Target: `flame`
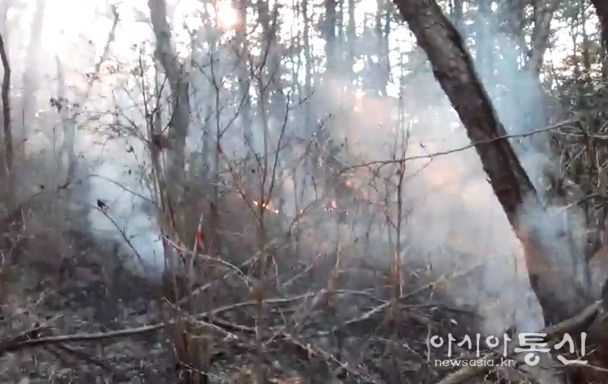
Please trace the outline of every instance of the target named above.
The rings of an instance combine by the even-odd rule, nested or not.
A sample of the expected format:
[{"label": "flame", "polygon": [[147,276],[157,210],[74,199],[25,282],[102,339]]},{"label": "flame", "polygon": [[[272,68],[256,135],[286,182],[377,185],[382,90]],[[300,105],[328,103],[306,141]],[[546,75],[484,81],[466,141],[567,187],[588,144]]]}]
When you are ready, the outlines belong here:
[{"label": "flame", "polygon": [[[262,203],[262,207],[268,211],[273,212],[271,213],[279,214],[280,212],[278,209],[274,208],[270,202],[266,203]],[[260,206],[260,202],[253,200],[253,204],[257,207],[258,206]]]}]

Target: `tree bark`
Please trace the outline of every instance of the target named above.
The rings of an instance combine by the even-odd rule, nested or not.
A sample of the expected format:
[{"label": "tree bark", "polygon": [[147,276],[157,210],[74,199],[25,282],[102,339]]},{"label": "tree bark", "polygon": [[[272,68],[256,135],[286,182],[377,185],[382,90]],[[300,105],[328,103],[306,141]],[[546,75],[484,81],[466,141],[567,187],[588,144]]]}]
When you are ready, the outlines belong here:
[{"label": "tree bark", "polygon": [[[156,110],[156,116],[146,116],[154,122],[149,126],[151,137],[151,155],[158,183],[163,214],[160,221],[161,228],[165,227],[170,238],[179,238],[179,224],[182,212],[176,212],[177,201],[184,198],[183,190],[185,175],[185,145],[190,121],[189,78],[178,58],[172,43],[171,31],[167,18],[167,6],[165,0],[147,0],[153,30],[156,40],[155,55],[167,78],[172,98],[172,114],[169,124],[168,141],[169,149],[160,143],[165,139],[160,130],[160,113]],[[192,338],[188,322],[178,326],[179,333],[173,336],[177,363],[178,384],[204,384],[208,383],[206,359],[202,358],[199,342]],[[179,283],[185,276],[187,284],[186,289],[190,289],[189,272],[181,261],[176,250],[166,243],[163,236],[166,269],[163,277],[167,283],[171,296],[176,299],[183,294]],[[167,150],[167,167],[161,175],[159,157],[161,150]]]},{"label": "tree bark", "polygon": [[601,28],[601,40],[604,52],[602,63],[603,74],[605,78],[608,77],[608,2],[605,0],[591,0],[591,2],[594,6],[600,22]]},{"label": "tree bark", "polygon": [[542,308],[547,323],[553,323],[559,319],[574,314],[583,307],[587,299],[574,281],[572,274],[558,264],[558,260],[547,252],[545,247],[520,218],[520,212],[523,206],[543,210],[542,205],[530,180],[508,140],[499,138],[506,136],[507,132],[498,119],[494,108],[476,73],[471,56],[465,48],[461,37],[434,0],[394,0],[400,12],[416,37],[419,45],[426,51],[436,78],[447,95],[463,123],[472,142],[477,143],[475,147],[491,185],[506,215],[523,246],[530,280]]},{"label": "tree bark", "polygon": [[2,35],[0,35],[0,57],[2,64],[4,74],[3,76],[1,96],[2,103],[3,121],[4,147],[4,167],[9,184],[10,182],[10,175],[12,174],[13,154],[13,145],[11,121],[10,93],[11,70],[7,52]]},{"label": "tree bark", "polygon": [[171,31],[167,19],[166,5],[165,0],[149,0],[148,3],[154,34],[156,38],[156,57],[161,64],[168,80],[172,96],[173,108],[168,135],[170,147],[168,153],[169,163],[167,173],[169,187],[173,190],[183,177],[185,162],[185,145],[190,119],[189,86],[187,75],[178,59],[172,44]]}]

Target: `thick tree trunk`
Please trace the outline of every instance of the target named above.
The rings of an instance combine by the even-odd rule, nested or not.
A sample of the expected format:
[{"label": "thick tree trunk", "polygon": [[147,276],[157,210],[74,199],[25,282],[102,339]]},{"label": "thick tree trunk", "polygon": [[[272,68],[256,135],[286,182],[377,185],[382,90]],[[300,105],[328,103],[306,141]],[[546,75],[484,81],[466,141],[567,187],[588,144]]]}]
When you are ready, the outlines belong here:
[{"label": "thick tree trunk", "polygon": [[11,122],[10,92],[11,70],[7,52],[2,35],[0,35],[0,57],[4,74],[3,77],[1,94],[3,123],[4,147],[4,170],[6,174],[8,184],[12,184],[10,178],[12,174],[13,154],[13,144]]},{"label": "thick tree trunk", "polygon": [[174,189],[176,183],[180,182],[184,173],[185,159],[185,143],[190,120],[189,85],[187,75],[178,59],[172,44],[171,31],[167,19],[166,4],[164,0],[149,0],[148,4],[154,33],[156,38],[156,57],[162,66],[170,86],[173,102],[173,108],[168,135],[170,147],[168,154],[169,163],[167,173],[169,187]]},{"label": "thick tree trunk", "polygon": [[585,306],[586,298],[578,288],[570,271],[565,271],[553,255],[549,254],[541,243],[520,219],[520,211],[524,205],[533,209],[543,209],[532,184],[508,140],[499,138],[507,135],[505,129],[498,119],[492,104],[476,73],[471,57],[464,47],[463,40],[434,0],[394,0],[400,12],[417,38],[418,44],[426,51],[436,78],[447,95],[463,123],[472,142],[479,143],[475,147],[481,159],[483,167],[489,178],[490,183],[511,224],[524,247],[528,271],[532,286],[543,309],[546,321],[551,323],[560,318],[572,315]]},{"label": "thick tree trunk", "polygon": [[[190,121],[189,80],[177,56],[172,42],[171,31],[167,18],[167,6],[165,0],[147,0],[153,29],[156,40],[156,48],[155,55],[167,78],[172,98],[172,115],[169,123],[168,142],[169,149],[161,143],[164,139],[160,130],[160,113],[157,112],[153,119],[154,123],[149,127],[151,136],[151,155],[158,182],[162,213],[160,225],[169,237],[175,240],[179,239],[183,213],[174,211],[178,205],[177,201],[184,198],[183,190],[185,175],[185,147]],[[194,338],[188,322],[176,324],[177,333],[173,338],[178,363],[177,366],[178,384],[207,384],[208,360],[202,356],[201,338]],[[188,294],[191,285],[189,270],[181,261],[175,249],[164,241],[165,261],[166,269],[164,274],[172,299],[176,299],[183,294]],[[159,158],[161,150],[167,150],[167,167],[161,175]],[[182,288],[180,283],[185,276],[186,286]]]},{"label": "thick tree trunk", "polygon": [[608,77],[608,1],[604,0],[591,0],[591,2],[594,6],[600,22],[601,28],[601,37],[602,45],[604,49],[603,66],[603,74],[605,78]]}]

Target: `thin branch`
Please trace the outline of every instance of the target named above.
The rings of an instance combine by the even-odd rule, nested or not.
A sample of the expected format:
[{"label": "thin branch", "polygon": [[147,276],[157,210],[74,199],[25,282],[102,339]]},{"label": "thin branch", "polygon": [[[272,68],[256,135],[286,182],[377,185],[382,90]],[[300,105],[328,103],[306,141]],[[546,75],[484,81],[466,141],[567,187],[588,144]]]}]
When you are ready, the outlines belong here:
[{"label": "thin branch", "polygon": [[433,158],[447,155],[459,152],[482,145],[486,145],[498,142],[499,141],[508,139],[529,137],[538,134],[557,130],[566,126],[574,124],[579,120],[569,119],[544,128],[524,133],[504,135],[486,140],[479,141],[466,145],[443,151],[428,154],[405,157],[399,159],[383,160],[377,160],[345,167],[342,172],[352,169],[368,167],[376,165],[385,166],[383,165],[400,164],[408,161]]}]

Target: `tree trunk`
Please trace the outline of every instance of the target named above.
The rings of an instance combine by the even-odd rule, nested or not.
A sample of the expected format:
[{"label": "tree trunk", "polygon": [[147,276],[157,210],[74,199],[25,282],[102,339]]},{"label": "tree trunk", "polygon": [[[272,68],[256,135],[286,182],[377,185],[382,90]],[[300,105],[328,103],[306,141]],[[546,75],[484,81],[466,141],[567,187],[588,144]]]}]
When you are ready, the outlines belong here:
[{"label": "tree trunk", "polygon": [[[313,90],[312,89],[313,63],[312,51],[310,41],[310,31],[309,0],[303,0],[302,3],[303,41],[303,46],[305,66],[305,78],[304,95],[303,99],[309,99],[312,95]],[[304,104],[304,128],[303,133],[308,134],[314,132],[315,129],[314,124],[313,111],[311,105],[311,101],[307,100]]]},{"label": "tree trunk", "polygon": [[[178,217],[182,217],[183,212],[176,212],[177,200],[183,198],[183,184],[185,177],[185,145],[190,121],[189,82],[187,75],[178,59],[172,43],[171,31],[167,18],[167,8],[165,0],[147,0],[156,44],[155,55],[165,74],[171,91],[172,103],[171,118],[169,122],[168,142],[169,148],[159,144],[164,139],[160,125],[160,113],[156,110],[156,116],[146,116],[153,121],[149,127],[151,138],[151,155],[159,187],[162,215],[160,224],[169,237],[178,241],[180,228]],[[178,384],[205,384],[209,381],[206,372],[208,371],[207,360],[201,357],[199,341],[193,337],[188,322],[175,324],[179,331],[173,338],[177,361]],[[171,298],[177,300],[181,294],[188,294],[191,285],[189,270],[181,261],[175,249],[165,241],[163,236],[166,268],[163,276],[171,293]],[[167,167],[161,175],[159,158],[161,150],[167,150]],[[182,290],[179,283],[185,276],[186,286]]]},{"label": "tree trunk", "polygon": [[170,147],[168,153],[167,183],[170,189],[174,189],[182,179],[185,163],[185,145],[190,119],[189,88],[189,82],[186,74],[178,59],[172,44],[171,31],[167,19],[166,5],[165,0],[149,0],[148,4],[154,33],[156,38],[156,50],[155,55],[162,66],[171,89],[173,109],[168,135]]},{"label": "tree trunk", "polygon": [[7,28],[7,16],[9,7],[8,3],[0,7],[0,35],[6,36]]},{"label": "tree trunk", "polygon": [[477,33],[475,37],[475,62],[477,65],[477,70],[481,77],[494,84],[493,78],[494,62],[494,43],[493,39],[494,35],[490,30],[490,22],[493,12],[489,2],[486,0],[477,0],[478,13],[476,22],[477,26]]},{"label": "tree trunk", "polygon": [[76,167],[75,142],[76,129],[74,119],[68,114],[69,101],[67,94],[67,89],[62,64],[59,58],[56,58],[57,66],[57,93],[56,106],[60,119],[61,124],[63,131],[62,143],[59,150],[60,162],[66,166],[66,174],[65,185],[71,184],[74,180]]},{"label": "tree trunk", "polygon": [[377,7],[375,25],[375,30],[377,41],[377,47],[378,65],[374,67],[374,84],[372,84],[382,96],[386,96],[386,90],[390,79],[389,42],[391,14],[389,10],[390,3],[384,0],[377,0]]},{"label": "tree trunk", "polygon": [[591,2],[594,6],[600,22],[601,28],[601,39],[602,45],[604,49],[604,53],[602,63],[603,63],[602,67],[603,75],[606,79],[608,76],[608,2],[605,0],[591,0]]},{"label": "tree trunk", "polygon": [[524,204],[533,209],[544,210],[534,188],[508,140],[499,138],[507,135],[505,129],[498,119],[493,106],[477,75],[470,55],[465,49],[461,37],[434,0],[394,0],[400,12],[417,38],[418,44],[426,51],[436,78],[447,95],[463,123],[481,159],[483,167],[489,178],[490,183],[507,217],[523,245],[531,284],[543,309],[546,322],[551,323],[561,318],[576,314],[586,303],[587,299],[575,283],[573,275],[565,275],[556,258],[549,254],[544,246],[529,228],[520,219],[520,212]]},{"label": "tree trunk", "polygon": [[242,98],[242,107],[240,113],[240,118],[243,129],[243,137],[245,142],[248,146],[252,145],[252,118],[250,90],[249,63],[248,64],[249,51],[249,47],[247,39],[247,8],[248,0],[239,0],[238,5],[239,22],[236,27],[236,42],[235,49],[238,61],[237,66],[237,73],[240,97]]},{"label": "tree trunk", "polygon": [[323,31],[323,37],[325,41],[325,51],[327,63],[327,70],[331,72],[337,69],[336,44],[336,19],[337,15],[336,10],[337,5],[336,0],[325,0],[325,17]]},{"label": "tree trunk", "polygon": [[262,27],[262,44],[263,54],[267,60],[267,71],[269,76],[270,94],[270,114],[272,118],[281,121],[287,105],[286,97],[283,91],[283,86],[281,78],[281,58],[280,54],[277,34],[279,26],[279,9],[276,3],[271,11],[268,6],[268,3],[264,1],[259,1],[257,7],[259,20]]},{"label": "tree trunk", "polygon": [[3,167],[6,174],[8,185],[12,184],[10,178],[12,174],[13,154],[13,140],[12,138],[10,98],[9,91],[10,93],[11,70],[7,52],[2,35],[0,35],[0,57],[2,64],[4,74],[3,76],[1,96],[2,103],[3,123],[4,145],[4,162]]},{"label": "tree trunk", "polygon": [[589,35],[587,29],[587,23],[588,19],[587,10],[588,4],[587,6],[586,0],[581,0],[579,5],[580,9],[581,25],[581,32],[583,40],[582,45],[582,55],[583,65],[585,69],[585,78],[589,81],[591,78],[591,71],[592,69],[590,47],[590,42]]},{"label": "tree trunk", "polygon": [[353,71],[353,67],[355,59],[355,46],[357,38],[356,33],[355,6],[355,0],[348,0],[348,24],[346,34],[346,40],[348,49],[345,66],[348,68],[349,75],[349,79],[351,82],[355,79],[355,75]]},{"label": "tree trunk", "polygon": [[541,0],[536,6],[534,17],[534,27],[531,40],[531,45],[528,54],[528,60],[526,64],[527,68],[531,70],[537,75],[540,73],[542,67],[544,54],[548,46],[550,31],[551,33],[550,27],[553,15],[559,4],[559,0]]},{"label": "tree trunk", "polygon": [[28,137],[28,133],[33,130],[35,111],[37,107],[36,88],[39,83],[39,78],[40,54],[42,38],[42,32],[44,20],[46,2],[43,0],[38,0],[31,25],[30,34],[30,41],[27,50],[25,61],[25,69],[23,73],[22,113],[23,118],[22,125],[22,131],[16,131],[17,151],[23,153],[25,146],[25,141]]}]

